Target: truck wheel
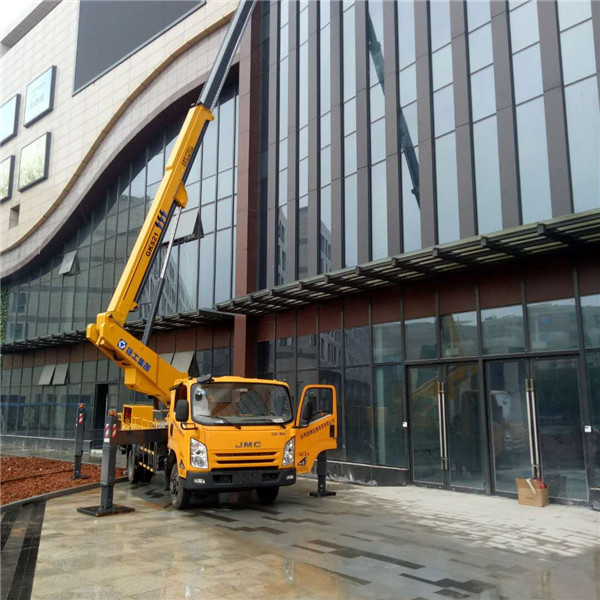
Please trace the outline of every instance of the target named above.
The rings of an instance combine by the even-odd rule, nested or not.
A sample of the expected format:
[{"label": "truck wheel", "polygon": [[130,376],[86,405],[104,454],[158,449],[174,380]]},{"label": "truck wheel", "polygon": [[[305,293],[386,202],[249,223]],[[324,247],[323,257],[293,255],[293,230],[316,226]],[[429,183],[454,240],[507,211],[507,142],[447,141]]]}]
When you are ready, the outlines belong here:
[{"label": "truck wheel", "polygon": [[127,451],[127,476],[130,483],[133,484],[137,483],[140,481],[142,474],[142,468],[135,464],[135,452],[133,448],[129,447]]},{"label": "truck wheel", "polygon": [[191,494],[189,490],[184,489],[181,479],[179,476],[177,465],[174,465],[171,471],[169,488],[171,501],[172,505],[178,510],[186,508],[190,501]]},{"label": "truck wheel", "polygon": [[279,490],[279,486],[271,486],[258,488],[256,490],[259,500],[263,504],[270,504],[274,502],[278,494]]}]

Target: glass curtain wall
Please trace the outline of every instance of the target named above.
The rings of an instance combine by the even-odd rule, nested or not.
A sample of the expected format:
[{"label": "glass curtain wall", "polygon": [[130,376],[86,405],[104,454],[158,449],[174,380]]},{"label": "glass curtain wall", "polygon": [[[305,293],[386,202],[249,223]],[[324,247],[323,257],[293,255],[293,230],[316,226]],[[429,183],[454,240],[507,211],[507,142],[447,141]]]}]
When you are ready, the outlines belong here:
[{"label": "glass curtain wall", "polygon": [[[8,287],[6,342],[83,329],[101,311],[107,308],[163,175],[165,162],[173,146],[182,122],[178,120],[155,136],[123,170],[111,185],[98,195],[97,203],[62,249],[31,274]],[[237,85],[226,87],[215,110],[215,120],[209,128],[186,185],[189,201],[181,216],[176,241],[167,272],[167,279],[158,314],[166,315],[191,310],[231,298],[234,262],[237,150]],[[129,321],[147,317],[153,291],[157,282],[163,249],[155,263],[147,284],[141,295],[139,309],[130,314]],[[197,237],[200,209],[205,236],[199,244]]]},{"label": "glass curtain wall", "polygon": [[510,11],[509,16],[516,117],[522,220],[524,224],[551,218],[552,216],[545,116],[537,5],[536,0],[528,0],[528,2],[509,6]]},{"label": "glass curtain wall", "polygon": [[490,6],[488,3],[475,0],[468,0],[467,5],[468,39],[471,97],[471,115],[473,123],[473,147],[476,193],[478,234],[483,234],[502,229],[502,219],[497,125],[495,87]]}]

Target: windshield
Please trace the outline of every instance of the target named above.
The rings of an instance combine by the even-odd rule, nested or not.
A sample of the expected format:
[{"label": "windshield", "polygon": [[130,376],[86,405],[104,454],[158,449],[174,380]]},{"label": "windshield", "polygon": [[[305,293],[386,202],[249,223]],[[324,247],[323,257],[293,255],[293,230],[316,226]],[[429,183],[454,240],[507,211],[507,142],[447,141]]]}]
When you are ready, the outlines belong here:
[{"label": "windshield", "polygon": [[192,416],[195,421],[206,424],[261,424],[284,423],[290,421],[292,417],[292,411],[290,399],[287,389],[283,386],[279,385],[248,383],[206,383],[192,386]]}]

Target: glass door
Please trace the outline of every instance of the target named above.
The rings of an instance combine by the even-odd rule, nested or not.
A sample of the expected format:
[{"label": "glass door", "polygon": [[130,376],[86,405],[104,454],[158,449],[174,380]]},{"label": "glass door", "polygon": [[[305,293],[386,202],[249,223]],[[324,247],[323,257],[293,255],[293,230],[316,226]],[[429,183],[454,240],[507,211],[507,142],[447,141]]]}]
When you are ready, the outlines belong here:
[{"label": "glass door", "polygon": [[480,434],[480,400],[477,363],[443,365],[439,367],[409,367],[409,380],[411,419],[412,464],[414,481],[453,488],[483,489],[483,476]]},{"label": "glass door", "polygon": [[586,500],[588,496],[584,460],[576,357],[492,361],[486,364],[486,376],[487,398],[491,423],[492,456],[494,479],[494,492],[516,492],[515,477],[540,477],[548,484],[550,497],[580,500]]}]

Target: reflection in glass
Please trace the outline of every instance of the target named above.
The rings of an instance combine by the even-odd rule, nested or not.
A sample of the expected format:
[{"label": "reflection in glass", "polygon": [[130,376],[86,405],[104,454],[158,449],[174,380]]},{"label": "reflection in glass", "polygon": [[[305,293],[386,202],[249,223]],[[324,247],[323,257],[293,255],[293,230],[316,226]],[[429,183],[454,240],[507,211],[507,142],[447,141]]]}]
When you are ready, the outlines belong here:
[{"label": "reflection in glass", "polygon": [[474,122],[496,112],[495,83],[493,65],[488,67],[471,75],[471,84],[472,116]]},{"label": "reflection in glass", "polygon": [[560,27],[561,31],[591,17],[591,0],[557,0]]},{"label": "reflection in glass", "polygon": [[373,324],[373,363],[402,362],[402,322],[391,323]]},{"label": "reflection in glass", "polygon": [[595,486],[600,488],[600,352],[588,352],[586,355],[586,365],[591,405],[591,413],[592,439],[594,455],[595,469]]},{"label": "reflection in glass", "polygon": [[597,77],[592,77],[564,89],[566,108],[568,137],[574,208],[576,212],[600,207],[600,149],[600,108],[598,96]]},{"label": "reflection in glass", "polygon": [[257,342],[256,365],[256,370],[258,374],[272,373],[274,370],[274,345],[272,340],[266,340]]},{"label": "reflection in glass", "polygon": [[398,33],[398,64],[401,69],[415,61],[415,28],[414,5],[414,0],[409,0],[397,3],[397,11],[398,21],[397,25]]},{"label": "reflection in glass", "polygon": [[[403,212],[402,217],[403,239],[405,252],[416,250],[421,248],[421,218],[420,207],[413,191],[413,186],[405,154],[403,153],[401,161],[402,167],[402,206]],[[418,160],[418,148],[414,148],[417,160]]]},{"label": "reflection in glass", "polygon": [[577,358],[554,359],[536,360],[534,376],[535,391],[538,408],[538,415],[543,480],[548,484],[550,498],[554,497],[587,500],[587,487],[584,463],[582,431],[578,387]]},{"label": "reflection in glass", "polygon": [[478,354],[477,349],[477,316],[475,311],[457,313],[441,316],[442,342],[443,357],[462,356],[470,356]]},{"label": "reflection in glass", "polygon": [[432,359],[437,358],[437,341],[436,334],[435,317],[428,317],[424,318],[414,319],[405,321],[405,334],[406,356],[406,360],[413,360]]},{"label": "reflection in glass", "polygon": [[371,167],[371,209],[372,215],[371,222],[372,260],[383,258],[388,256],[387,204],[386,181],[386,163],[384,161]]},{"label": "reflection in glass", "polygon": [[543,94],[542,69],[541,64],[540,45],[537,44],[513,56],[514,93],[515,97],[515,102],[518,104],[539,95]]},{"label": "reflection in glass", "polygon": [[409,385],[411,416],[413,478],[417,481],[443,483],[443,473],[441,468],[440,437],[440,419],[438,403],[438,386],[439,378],[438,369],[434,367],[411,367],[409,371]]},{"label": "reflection in glass", "polygon": [[529,450],[529,428],[528,423],[525,384],[525,362],[521,360],[490,362],[486,363],[486,377],[489,411],[491,419],[491,431],[494,472],[494,491],[507,492],[516,492],[515,477],[531,477],[531,462]]},{"label": "reflection in glass", "polygon": [[372,437],[373,413],[371,402],[371,396],[369,367],[345,368],[344,403],[344,416],[346,447],[346,460],[350,462],[369,464],[373,462],[373,441]]},{"label": "reflection in glass", "polygon": [[457,174],[457,162],[455,134],[451,133],[435,141],[437,206],[438,240],[440,244],[460,239],[459,222],[458,189]]},{"label": "reflection in glass", "polygon": [[453,79],[452,58],[452,49],[451,45],[448,45],[443,48],[435,52],[432,56],[432,77],[433,89],[434,91],[452,83]]},{"label": "reflection in glass", "polygon": [[344,332],[345,366],[370,364],[370,338],[368,326],[345,329]]},{"label": "reflection in glass", "polygon": [[496,117],[494,116],[473,125],[473,138],[478,230],[479,235],[502,229],[501,185],[500,180],[498,145],[498,137]]},{"label": "reflection in glass", "polygon": [[539,98],[517,107],[517,133],[521,189],[522,223],[525,224],[547,219],[552,217],[546,132],[544,105],[543,98]]},{"label": "reflection in glass", "polygon": [[332,330],[319,333],[319,355],[321,368],[326,367],[334,367],[341,366],[342,362],[342,356],[343,349],[342,347],[343,339],[341,330]]},{"label": "reflection in glass", "polygon": [[388,466],[407,467],[405,454],[406,430],[402,424],[406,420],[403,395],[403,370],[401,364],[392,366],[376,367],[373,371],[373,378],[375,409],[375,463]]},{"label": "reflection in glass", "polygon": [[344,424],[345,404],[344,397],[342,393],[342,377],[340,369],[323,368],[322,364],[319,373],[319,384],[334,385],[336,389],[337,395],[337,448],[333,451],[328,451],[328,457],[337,460],[345,460],[344,435]]},{"label": "reflection in glass", "polygon": [[600,294],[595,295],[581,296],[580,300],[583,319],[583,324],[585,344],[586,348],[600,348]]},{"label": "reflection in glass", "polygon": [[345,178],[344,189],[344,233],[345,255],[345,266],[353,266],[357,264],[358,260],[358,254],[357,241],[358,235],[357,212],[357,188],[356,173]]},{"label": "reflection in glass", "polygon": [[277,372],[284,371],[295,370],[295,338],[291,337],[277,339],[275,343],[276,361],[275,369]]},{"label": "reflection in glass", "polygon": [[557,300],[529,304],[527,305],[531,351],[544,351],[578,349],[578,342],[577,325],[575,307],[575,300],[571,299]]},{"label": "reflection in glass", "polygon": [[521,305],[515,305],[513,306],[501,307],[481,310],[482,333],[483,354],[497,354],[525,352],[523,310]]},{"label": "reflection in glass", "polygon": [[[468,38],[469,46],[470,70],[473,72],[493,63],[493,51],[492,42],[491,23],[469,34]],[[489,16],[489,4],[485,3],[480,4],[487,4],[488,14]]]},{"label": "reflection in glass", "polygon": [[596,73],[598,66],[596,62],[596,55],[592,25],[592,21],[590,20],[561,34],[561,57],[562,59],[564,86],[585,77]]},{"label": "reflection in glass", "polygon": [[450,16],[450,11],[449,0],[438,0],[429,4],[430,12],[431,49],[433,51],[451,41]]},{"label": "reflection in glass", "polygon": [[539,37],[537,7],[537,1],[531,0],[530,1],[516,8],[509,13],[510,19],[510,30],[512,51],[516,52],[538,41]]},{"label": "reflection in glass", "polygon": [[356,93],[356,45],[355,40],[356,36],[355,29],[355,10],[353,6],[343,12],[343,101],[347,100],[353,97]]}]

